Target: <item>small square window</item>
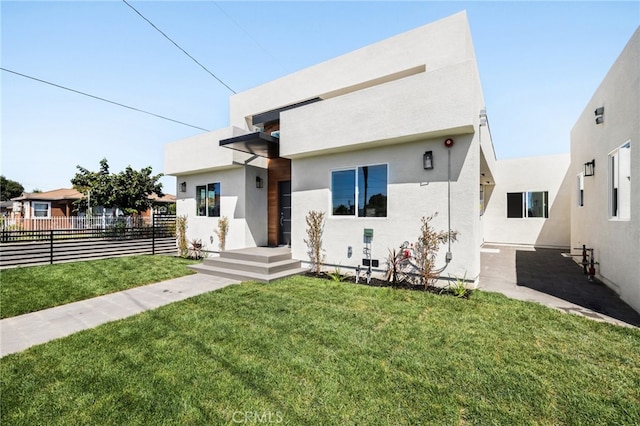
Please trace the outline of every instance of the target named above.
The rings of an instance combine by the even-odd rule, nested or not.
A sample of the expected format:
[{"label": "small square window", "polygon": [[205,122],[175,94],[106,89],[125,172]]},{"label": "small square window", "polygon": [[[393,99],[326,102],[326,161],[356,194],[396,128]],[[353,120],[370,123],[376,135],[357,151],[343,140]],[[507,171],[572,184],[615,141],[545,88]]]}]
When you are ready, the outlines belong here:
[{"label": "small square window", "polygon": [[37,218],[46,218],[50,217],[49,209],[50,207],[50,203],[42,202],[33,202],[33,216]]},{"label": "small square window", "polygon": [[196,216],[220,217],[220,183],[211,183],[206,185],[196,186],[196,207],[197,209]]}]

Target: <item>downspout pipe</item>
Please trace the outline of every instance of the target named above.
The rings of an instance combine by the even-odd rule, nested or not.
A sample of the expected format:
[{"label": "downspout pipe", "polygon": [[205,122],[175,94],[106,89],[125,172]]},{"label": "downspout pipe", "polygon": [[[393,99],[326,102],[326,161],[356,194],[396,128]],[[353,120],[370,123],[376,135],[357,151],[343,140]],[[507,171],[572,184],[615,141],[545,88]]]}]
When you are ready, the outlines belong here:
[{"label": "downspout pipe", "polygon": [[448,247],[445,259],[447,266],[452,259],[451,246],[451,145],[447,146],[448,158],[448,209],[447,213],[448,217],[448,237],[447,241],[448,243]]}]

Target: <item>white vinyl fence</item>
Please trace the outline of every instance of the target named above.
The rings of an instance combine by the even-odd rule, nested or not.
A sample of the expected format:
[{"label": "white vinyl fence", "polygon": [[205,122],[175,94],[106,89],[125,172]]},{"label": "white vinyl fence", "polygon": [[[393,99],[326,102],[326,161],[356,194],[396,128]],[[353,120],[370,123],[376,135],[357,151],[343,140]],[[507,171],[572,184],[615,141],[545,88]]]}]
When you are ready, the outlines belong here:
[{"label": "white vinyl fence", "polygon": [[4,218],[0,219],[0,230],[12,231],[31,230],[50,230],[73,229],[107,229],[115,227],[131,227],[152,226],[152,217],[136,217],[94,216],[73,216],[71,217],[29,218],[18,218],[14,219]]}]

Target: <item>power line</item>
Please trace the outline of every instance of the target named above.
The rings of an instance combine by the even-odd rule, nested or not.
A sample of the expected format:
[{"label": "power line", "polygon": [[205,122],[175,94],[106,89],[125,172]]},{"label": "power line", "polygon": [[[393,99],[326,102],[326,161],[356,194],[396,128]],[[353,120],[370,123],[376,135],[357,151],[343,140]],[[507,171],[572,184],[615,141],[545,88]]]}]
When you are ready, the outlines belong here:
[{"label": "power line", "polygon": [[173,119],[147,111],[110,100],[67,87],[34,77],[11,70],[1,67],[0,70],[7,72],[26,78],[46,84],[69,91],[89,97],[105,102],[150,115],[166,120],[183,125],[208,132],[210,130],[193,125],[177,120]]},{"label": "power line", "polygon": [[230,20],[248,36],[252,41],[270,57],[274,62],[278,64],[283,71],[286,71],[284,67],[280,61],[273,55],[263,46],[241,25],[215,1],[212,0],[210,3],[214,5]]},{"label": "power line", "polygon": [[218,77],[211,72],[203,65],[181,47],[166,34],[162,31],[148,19],[144,16],[141,13],[125,0],[121,0],[129,7],[161,34],[197,64],[224,86],[234,94],[237,94],[234,90]]}]

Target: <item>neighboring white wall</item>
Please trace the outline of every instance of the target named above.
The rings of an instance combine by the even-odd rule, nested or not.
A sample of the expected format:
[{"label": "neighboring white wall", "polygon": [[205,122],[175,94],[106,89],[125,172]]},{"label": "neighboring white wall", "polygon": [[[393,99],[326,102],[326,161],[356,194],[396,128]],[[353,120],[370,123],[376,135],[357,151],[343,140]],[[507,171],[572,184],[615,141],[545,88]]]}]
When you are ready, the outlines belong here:
[{"label": "neighboring white wall", "polygon": [[[570,158],[568,154],[561,155],[499,160],[494,165],[495,186],[485,186],[485,211],[482,218],[485,242],[493,243],[535,245],[541,247],[568,247],[570,243],[570,205],[571,189],[575,179],[568,175]],[[507,218],[507,193],[524,192],[529,191],[548,191],[549,218]]]},{"label": "neighboring white wall", "polygon": [[[572,199],[571,232],[572,247],[585,246],[595,248],[596,270],[598,277],[619,293],[623,300],[640,312],[640,117],[640,29],[637,29],[576,122],[571,132],[571,176],[574,182],[586,163],[595,159],[595,175],[584,179],[584,206],[578,207],[577,190],[575,182]],[[631,141],[631,212],[629,220],[621,220],[609,217],[610,184],[609,153],[628,141]],[[604,122],[596,125],[594,112],[597,107],[604,107]]]},{"label": "neighboring white wall", "polygon": [[[323,238],[327,264],[354,267],[362,264],[364,243],[363,234],[365,228],[373,228],[372,258],[379,260],[381,270],[385,269],[385,262],[390,249],[397,248],[405,241],[415,242],[419,235],[422,217],[439,212],[432,224],[436,230],[447,230],[447,150],[443,144],[444,137],[392,146],[292,160],[293,205],[292,216],[292,257],[308,261],[307,249],[303,240],[306,236],[305,217],[310,210],[325,211],[327,215]],[[479,244],[480,239],[478,198],[479,176],[479,151],[477,142],[471,134],[455,137],[456,145],[452,148],[451,219],[452,228],[460,232],[459,241],[452,244],[453,261],[443,275],[449,275],[476,279],[480,270]],[[331,170],[341,169],[376,164],[388,164],[388,211],[387,218],[331,217]],[[433,170],[424,170],[422,160],[424,151],[433,150],[435,166]],[[444,265],[444,257],[447,250],[446,244],[440,250],[437,262],[438,266]],[[349,246],[352,254],[349,258]]]}]

